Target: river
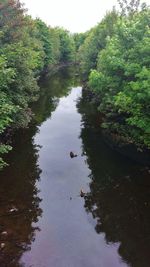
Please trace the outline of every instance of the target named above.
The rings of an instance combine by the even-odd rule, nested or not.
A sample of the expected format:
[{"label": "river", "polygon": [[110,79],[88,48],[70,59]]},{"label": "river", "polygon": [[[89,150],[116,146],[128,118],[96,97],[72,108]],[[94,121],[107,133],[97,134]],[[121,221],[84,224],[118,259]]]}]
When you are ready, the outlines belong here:
[{"label": "river", "polygon": [[[99,121],[94,108],[83,99],[81,84],[74,68],[65,68],[41,82],[41,95],[39,101],[33,105],[34,118],[29,128],[17,131],[13,140],[14,149],[7,157],[8,166],[0,174],[0,240],[1,244],[0,259],[0,267],[130,267],[150,267],[150,173],[149,169],[136,163],[114,151],[106,144],[98,125]],[[70,150],[79,155],[74,158],[70,157]],[[85,193],[83,198],[79,195],[81,190]]]}]

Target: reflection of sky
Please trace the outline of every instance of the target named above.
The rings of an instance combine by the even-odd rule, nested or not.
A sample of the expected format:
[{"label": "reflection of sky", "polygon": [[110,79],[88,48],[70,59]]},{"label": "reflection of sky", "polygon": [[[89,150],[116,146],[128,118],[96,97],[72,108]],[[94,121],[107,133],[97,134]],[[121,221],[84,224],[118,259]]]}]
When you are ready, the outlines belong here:
[{"label": "reflection of sky", "polygon": [[[72,182],[76,184],[76,178],[78,175],[79,169],[80,167],[80,175],[84,177],[88,175],[88,170],[84,168],[84,159],[81,165],[81,157],[76,158],[75,160],[71,160],[69,155],[70,151],[73,151],[81,156],[81,142],[79,138],[80,132],[80,124],[81,118],[80,114],[76,112],[76,107],[74,101],[81,92],[81,88],[75,88],[72,92],[68,97],[62,97],[57,108],[53,114],[51,119],[46,121],[42,126],[39,133],[36,137],[34,141],[42,146],[40,153],[39,164],[44,171],[46,168],[46,174],[51,177],[55,177],[59,183],[61,181],[62,176],[65,177],[74,176],[74,180]],[[80,190],[80,188],[78,188],[77,195]],[[82,180],[80,185],[82,187]],[[67,182],[70,183],[70,180]]]},{"label": "reflection of sky", "polygon": [[[90,171],[85,161],[86,157],[82,157],[82,140],[79,138],[81,129],[81,115],[77,112],[75,100],[81,95],[81,88],[73,88],[69,96],[61,98],[58,106],[51,118],[44,122],[35,138],[35,143],[41,145],[42,147],[39,153],[39,165],[42,170],[41,179],[37,186],[41,189],[40,196],[42,199],[41,207],[43,211],[43,216],[38,225],[42,231],[37,234],[34,244],[33,243],[31,252],[25,254],[22,261],[29,265],[39,267],[43,266],[48,267],[84,267],[128,267],[122,261],[118,253],[119,244],[115,243],[110,245],[107,245],[103,234],[98,235],[95,230],[95,221],[90,214],[87,214],[84,207],[84,199],[80,198],[79,195],[81,188],[86,192],[90,191],[89,186],[90,179],[89,177]],[[77,158],[71,159],[69,154],[71,150],[78,154]]]}]

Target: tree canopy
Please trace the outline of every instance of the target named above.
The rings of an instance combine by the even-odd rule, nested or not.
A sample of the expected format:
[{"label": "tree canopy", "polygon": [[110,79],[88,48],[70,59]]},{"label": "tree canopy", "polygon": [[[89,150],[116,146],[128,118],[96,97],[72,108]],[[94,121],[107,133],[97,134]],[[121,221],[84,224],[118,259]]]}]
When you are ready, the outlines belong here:
[{"label": "tree canopy", "polygon": [[89,85],[94,92],[98,95],[100,100],[99,105],[99,109],[105,116],[103,127],[111,132],[116,133],[128,143],[134,143],[139,146],[142,147],[150,148],[150,70],[150,12],[149,8],[144,8],[143,10],[134,12],[129,14],[128,16],[122,16],[117,19],[117,23],[115,25],[115,30],[111,38],[107,38],[106,44],[104,48],[100,50],[96,61],[97,65],[91,72],[89,78]]},{"label": "tree canopy", "polygon": [[[52,28],[46,25],[43,21],[38,18],[34,20],[26,14],[26,11],[19,0],[3,0],[0,4],[0,110],[1,114],[0,119],[0,134],[1,138],[0,147],[0,155],[10,149],[10,146],[3,145],[3,132],[10,128],[26,127],[31,119],[32,115],[32,111],[30,108],[30,103],[38,99],[39,91],[38,80],[40,73],[51,65],[55,65],[70,62],[74,60],[75,46],[73,36],[67,31],[61,28]],[[3,164],[1,157],[0,159],[0,169]]]},{"label": "tree canopy", "polygon": [[41,74],[51,66],[61,65],[73,62],[80,62],[82,72],[89,76],[89,83],[90,90],[96,94],[98,103],[98,108],[104,115],[104,120],[102,125],[106,130],[116,134],[129,143],[134,143],[141,147],[150,148],[150,39],[150,9],[144,4],[140,5],[140,1],[136,0],[118,0],[121,10],[120,14],[115,8],[111,11],[107,13],[100,23],[86,33],[72,34],[66,30],[58,27],[54,28],[47,26],[40,18],[33,19],[28,15],[19,0],[4,0],[0,2],[0,169],[4,164],[1,155],[11,149],[3,134],[11,129],[27,126],[33,116],[31,108],[31,102],[38,100],[39,92],[38,80]]}]

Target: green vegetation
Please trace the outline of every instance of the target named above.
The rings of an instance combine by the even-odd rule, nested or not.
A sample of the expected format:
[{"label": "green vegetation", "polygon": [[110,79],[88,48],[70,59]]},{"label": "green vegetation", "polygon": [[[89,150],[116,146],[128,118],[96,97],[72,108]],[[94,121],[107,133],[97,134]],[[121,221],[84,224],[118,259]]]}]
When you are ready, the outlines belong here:
[{"label": "green vegetation", "polygon": [[32,112],[30,108],[30,104],[38,99],[39,93],[38,79],[41,72],[46,70],[50,66],[73,62],[75,55],[75,46],[73,36],[65,30],[61,28],[53,28],[49,27],[39,19],[34,20],[26,14],[22,4],[17,0],[3,0],[0,4],[0,139],[0,169],[5,164],[1,157],[1,155],[11,149],[9,145],[4,144],[4,134],[11,128],[15,129],[21,127],[26,127],[32,118]]},{"label": "green vegetation", "polygon": [[99,107],[98,108],[104,115],[104,120],[102,126],[107,131],[114,134],[127,143],[134,143],[142,148],[150,148],[150,43],[150,9],[144,4],[140,7],[140,0],[118,0],[121,8],[120,13],[113,8],[112,12],[108,12],[99,24],[87,32],[72,35],[67,31],[61,28],[51,28],[38,18],[34,20],[27,14],[19,0],[2,0],[0,6],[0,168],[5,165],[1,155],[12,149],[4,136],[9,130],[27,126],[32,117],[31,103],[37,100],[39,96],[39,90],[38,81],[40,74],[52,67],[74,62],[80,62],[82,71],[89,79],[88,83],[91,91],[96,95],[96,101]]},{"label": "green vegetation", "polygon": [[81,62],[81,66],[83,71],[83,73],[88,73],[91,69],[95,69],[96,68],[98,55],[101,50],[105,48],[108,36],[110,38],[114,33],[115,29],[114,26],[117,20],[118,16],[118,15],[115,9],[113,9],[113,11],[108,13],[102,21],[102,22],[92,29],[87,33],[87,36],[83,44],[80,46],[78,54],[79,61]]},{"label": "green vegetation", "polygon": [[133,143],[142,148],[150,148],[150,10],[144,3],[141,9],[139,9],[139,1],[130,1],[130,5],[125,1],[119,1],[122,9],[121,11],[121,15],[114,10],[106,15],[102,22],[89,32],[87,37],[79,49],[79,55],[83,71],[86,71],[89,76],[89,88],[96,94],[96,98],[99,102],[99,106],[98,108],[104,115],[104,120],[102,126],[107,132],[115,134],[122,141],[126,143]]}]

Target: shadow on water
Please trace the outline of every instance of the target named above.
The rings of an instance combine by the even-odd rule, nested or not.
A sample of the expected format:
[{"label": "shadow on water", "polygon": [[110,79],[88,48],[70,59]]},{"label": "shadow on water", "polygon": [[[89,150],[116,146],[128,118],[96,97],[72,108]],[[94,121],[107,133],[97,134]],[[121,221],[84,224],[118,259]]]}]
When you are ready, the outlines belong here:
[{"label": "shadow on water", "polygon": [[[37,163],[38,161],[38,148],[33,142],[32,137],[35,132],[34,128],[29,131],[23,131],[16,133],[15,140],[15,148],[9,156],[10,166],[3,171],[0,175],[1,184],[0,191],[0,241],[6,245],[1,251],[0,256],[0,266],[10,266],[14,267],[19,266],[18,261],[24,251],[30,250],[30,245],[34,240],[36,231],[40,230],[32,225],[38,221],[38,217],[42,215],[42,211],[39,206],[41,200],[38,196],[38,190],[36,186],[36,181],[39,179],[41,171]],[[1,234],[5,232],[8,234]]]},{"label": "shadow on water", "polygon": [[71,69],[65,68],[56,74],[51,78],[45,78],[45,80],[41,82],[41,94],[38,102],[33,105],[34,118],[29,128],[27,129],[18,130],[14,136],[13,145],[14,147],[11,153],[7,156],[8,167],[3,170],[0,174],[0,179],[1,183],[0,190],[0,242],[1,246],[0,253],[0,267],[18,267],[23,266],[20,262],[23,253],[31,249],[31,244],[35,239],[36,233],[41,230],[36,226],[34,226],[42,215],[42,211],[40,207],[40,202],[43,200],[39,198],[39,192],[37,186],[37,182],[40,178],[41,172],[38,162],[38,156],[40,147],[34,143],[34,137],[39,130],[39,126],[46,120],[51,117],[52,112],[55,110],[59,102],[59,98],[68,94],[75,83],[74,76]]},{"label": "shadow on water", "polygon": [[142,167],[113,151],[106,145],[100,132],[97,126],[97,122],[101,120],[95,116],[95,110],[81,98],[77,104],[78,110],[82,116],[82,125],[81,134],[83,154],[87,156],[87,163],[91,172],[90,176],[91,180],[90,185],[90,191],[84,196],[86,213],[91,213],[96,223],[95,230],[98,234],[104,233],[105,237],[106,243],[111,244],[116,242],[120,244],[118,251],[124,262],[133,267],[150,267],[150,182],[150,177],[148,168]]},{"label": "shadow on water", "polygon": [[[79,138],[82,140],[82,153],[86,160],[86,163],[84,167],[88,167],[90,171],[90,178],[89,191],[84,197],[84,203],[85,211],[93,217],[91,234],[93,238],[104,232],[106,244],[110,244],[118,243],[119,247],[118,252],[125,263],[130,266],[135,267],[150,267],[150,259],[150,187],[149,170],[138,165],[134,162],[120,155],[109,148],[105,143],[97,125],[100,121],[93,107],[85,102],[81,96],[77,104],[78,111],[82,117],[81,133]],[[64,68],[50,78],[41,81],[41,94],[38,102],[33,105],[34,118],[29,128],[17,131],[14,138],[14,148],[7,158],[7,162],[11,164],[0,173],[0,244],[6,244],[0,251],[0,267],[20,267],[27,266],[19,262],[23,254],[31,249],[31,246],[35,239],[39,230],[38,223],[42,216],[40,193],[37,185],[41,175],[41,171],[39,165],[39,153],[40,147],[35,144],[35,136],[40,130],[40,126],[49,118],[58,106],[60,98],[69,94],[72,87],[76,87],[80,82],[75,78],[76,69]],[[70,208],[70,203],[77,204],[80,200],[79,196],[77,199],[67,202]],[[59,223],[64,222],[65,218],[59,218],[59,214],[54,216]],[[83,216],[80,223],[85,222],[85,218],[81,212],[76,211],[78,216]],[[92,254],[86,255],[88,263]],[[79,225],[79,229],[83,230],[84,226]],[[95,231],[93,236],[93,225],[95,225]],[[70,226],[70,231],[72,234],[73,230]],[[69,230],[67,227],[67,234]],[[108,265],[112,267],[116,266]]]},{"label": "shadow on water", "polygon": [[41,89],[40,93],[40,97],[38,101],[32,105],[32,109],[34,114],[35,114],[34,120],[38,126],[43,122],[50,118],[52,113],[56,108],[59,103],[60,98],[68,95],[73,87],[77,86],[79,83],[78,79],[75,76],[76,69],[73,67],[66,67],[61,69],[51,77],[47,76],[44,80],[40,81],[40,85]]}]

